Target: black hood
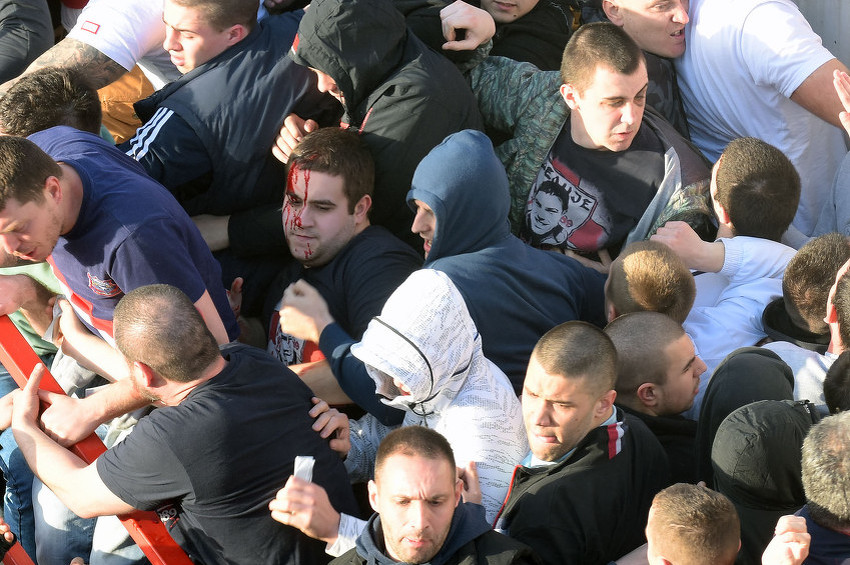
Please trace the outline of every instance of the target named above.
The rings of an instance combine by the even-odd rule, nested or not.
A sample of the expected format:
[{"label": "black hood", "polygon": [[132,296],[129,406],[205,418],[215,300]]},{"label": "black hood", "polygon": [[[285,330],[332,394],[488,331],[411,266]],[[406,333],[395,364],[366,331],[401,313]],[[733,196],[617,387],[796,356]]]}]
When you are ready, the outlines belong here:
[{"label": "black hood", "polygon": [[356,121],[362,120],[363,116],[352,115],[362,102],[396,69],[403,59],[407,33],[404,17],[394,6],[390,0],[314,0],[306,12],[299,26],[297,39],[293,44],[291,56],[296,63],[316,69],[330,76],[336,82],[344,97],[346,110],[350,117]]}]

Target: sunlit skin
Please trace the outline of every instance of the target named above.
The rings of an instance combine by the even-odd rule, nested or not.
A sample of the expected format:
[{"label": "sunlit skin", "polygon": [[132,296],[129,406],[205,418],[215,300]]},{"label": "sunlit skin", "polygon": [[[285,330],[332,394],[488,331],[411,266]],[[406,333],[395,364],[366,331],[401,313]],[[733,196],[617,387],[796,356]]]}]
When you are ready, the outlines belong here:
[{"label": "sunlit skin", "polygon": [[318,81],[317,83],[317,87],[320,92],[328,93],[329,94],[338,100],[343,104],[345,104],[344,96],[342,92],[334,79],[325,73],[314,68],[310,67],[310,70],[314,72],[317,76]]},{"label": "sunlit skin", "polygon": [[482,0],[481,4],[481,8],[488,12],[496,23],[501,24],[508,24],[524,16],[534,8],[537,4],[539,0]]},{"label": "sunlit skin", "polygon": [[430,251],[435,236],[436,224],[436,218],[432,209],[425,203],[419,200],[413,200],[417,208],[411,231],[419,235],[424,239],[423,246],[426,259]]},{"label": "sunlit skin", "polygon": [[659,403],[654,412],[658,415],[671,415],[678,414],[692,407],[695,398],[699,390],[700,377],[707,369],[706,365],[695,353],[695,349],[691,338],[686,334],[668,345],[664,351],[668,368],[665,380],[663,385],[658,386]]},{"label": "sunlit skin", "polygon": [[645,106],[648,81],[645,63],[641,63],[637,70],[629,75],[619,73],[603,65],[597,67],[590,85],[582,93],[573,85],[567,84],[561,85],[561,94],[571,111],[570,128],[573,141],[580,146],[590,149],[618,152],[628,149],[638,132],[642,121]]},{"label": "sunlit skin", "polygon": [[370,505],[379,514],[387,555],[397,561],[414,564],[427,563],[440,551],[449,531],[454,511],[461,497],[462,483],[457,479],[456,470],[447,459],[431,459],[419,456],[397,453],[387,457],[368,486]]},{"label": "sunlit skin", "polygon": [[591,430],[600,425],[611,416],[616,393],[612,390],[597,392],[587,377],[565,377],[547,373],[533,355],[525,378],[521,401],[524,422],[532,455],[544,461],[557,461],[575,447]]},{"label": "sunlit skin", "polygon": [[611,22],[621,27],[644,51],[663,57],[674,58],[681,56],[686,49],[684,28],[689,22],[688,10],[689,0],[604,0],[603,7]]},{"label": "sunlit skin", "polygon": [[27,260],[37,262],[44,261],[52,252],[63,230],[58,202],[53,194],[45,190],[44,199],[40,202],[32,201],[22,205],[16,199],[8,199],[5,207],[0,213],[0,240],[3,250],[8,254]]},{"label": "sunlit skin", "polygon": [[282,211],[282,218],[286,240],[292,255],[304,265],[310,267],[321,266],[332,260],[349,241],[369,225],[367,212],[371,204],[371,197],[365,194],[355,206],[354,213],[349,212],[349,203],[344,191],[344,181],[342,177],[315,171],[299,171],[292,167],[290,173]]},{"label": "sunlit skin", "polygon": [[205,63],[242,39],[247,33],[245,26],[235,25],[219,31],[207,23],[203,16],[203,12],[198,8],[181,6],[170,0],[166,0],[163,7],[163,21],[166,29],[163,47],[169,53],[172,62],[180,72],[184,74]]}]

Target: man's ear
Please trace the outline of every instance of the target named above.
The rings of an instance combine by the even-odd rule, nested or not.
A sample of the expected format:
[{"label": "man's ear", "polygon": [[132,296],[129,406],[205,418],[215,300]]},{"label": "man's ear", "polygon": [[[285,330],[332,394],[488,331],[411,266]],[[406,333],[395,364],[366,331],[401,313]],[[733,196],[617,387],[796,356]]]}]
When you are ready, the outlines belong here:
[{"label": "man's ear", "polygon": [[362,197],[357,203],[354,208],[354,214],[356,223],[361,223],[367,219],[367,214],[371,207],[372,203],[371,196],[367,194]]},{"label": "man's ear", "polygon": [[715,200],[714,202],[715,212],[718,217],[718,221],[722,224],[727,225],[731,225],[731,220],[728,213],[725,209],[720,203]]},{"label": "man's ear", "polygon": [[236,24],[227,29],[227,43],[228,47],[233,45],[239,42],[247,36],[249,32],[247,27],[242,24]]},{"label": "man's ear", "polygon": [[565,102],[571,110],[575,110],[578,106],[579,100],[579,94],[577,89],[573,85],[565,83],[561,85],[559,90],[561,95]]},{"label": "man's ear", "polygon": [[369,503],[372,508],[375,512],[378,512],[378,497],[377,486],[374,480],[370,480],[367,485]]},{"label": "man's ear", "polygon": [[612,389],[605,392],[599,399],[596,406],[597,412],[597,416],[602,416],[608,414],[615,401],[617,392]]},{"label": "man's ear", "polygon": [[45,182],[44,188],[46,196],[52,199],[57,204],[61,202],[63,195],[60,179],[55,176],[48,176]]},{"label": "man's ear", "polygon": [[161,385],[159,378],[156,374],[153,369],[146,364],[139,361],[132,362],[136,373],[136,377],[140,380],[140,384],[146,388],[154,388]]},{"label": "man's ear", "polygon": [[654,407],[658,402],[658,392],[656,389],[656,385],[652,383],[643,383],[638,388],[636,392],[636,396],[642,404],[648,407]]},{"label": "man's ear", "polygon": [[464,484],[462,480],[459,477],[456,481],[455,490],[455,507],[460,503],[462,497]]},{"label": "man's ear", "polygon": [[618,317],[618,312],[617,314],[616,308],[612,302],[607,301],[605,306],[606,310],[606,321],[609,323]]},{"label": "man's ear", "polygon": [[608,19],[614,24],[621,27],[623,26],[623,19],[619,7],[616,3],[611,0],[602,0],[602,7]]}]

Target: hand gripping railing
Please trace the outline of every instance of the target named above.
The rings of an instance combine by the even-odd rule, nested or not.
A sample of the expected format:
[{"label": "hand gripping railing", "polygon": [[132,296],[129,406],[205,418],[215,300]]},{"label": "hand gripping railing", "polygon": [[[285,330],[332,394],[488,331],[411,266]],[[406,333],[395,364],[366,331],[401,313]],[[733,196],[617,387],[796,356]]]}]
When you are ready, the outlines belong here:
[{"label": "hand gripping railing", "polygon": [[[192,562],[169,534],[156,513],[138,511],[119,518],[137,544],[153,565],[192,565]],[[23,387],[34,367],[42,362],[9,318],[9,316],[0,316],[0,363],[8,370],[19,386]],[[95,434],[92,434],[70,448],[72,452],[79,456],[87,463],[91,463],[107,449]],[[19,543],[16,544],[8,551],[2,561],[4,565],[34,565]],[[63,394],[64,392],[49,372],[45,371],[40,384],[40,389]],[[43,401],[42,410],[46,405]]]}]

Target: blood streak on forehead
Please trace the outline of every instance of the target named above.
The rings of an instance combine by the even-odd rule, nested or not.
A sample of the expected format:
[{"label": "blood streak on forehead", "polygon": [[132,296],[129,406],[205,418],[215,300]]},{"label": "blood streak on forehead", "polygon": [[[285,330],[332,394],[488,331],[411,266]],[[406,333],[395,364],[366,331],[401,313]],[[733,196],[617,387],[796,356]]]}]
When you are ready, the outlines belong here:
[{"label": "blood streak on forehead", "polygon": [[[301,215],[307,203],[309,187],[310,171],[309,169],[302,170],[297,164],[293,163],[290,167],[288,174],[284,202],[283,212],[284,218],[284,229],[290,229],[294,227],[301,228]],[[299,175],[303,175],[304,185],[304,194],[301,200],[301,206],[295,214],[292,213],[291,203],[289,197],[291,195],[296,195],[295,186],[299,179]]]}]

